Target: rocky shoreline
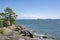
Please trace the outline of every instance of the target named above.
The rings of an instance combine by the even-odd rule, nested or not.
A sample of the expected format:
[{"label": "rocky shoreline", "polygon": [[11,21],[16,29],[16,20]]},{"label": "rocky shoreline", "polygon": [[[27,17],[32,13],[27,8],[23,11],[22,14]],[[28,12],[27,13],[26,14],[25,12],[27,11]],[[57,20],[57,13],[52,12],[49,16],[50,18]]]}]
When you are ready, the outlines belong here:
[{"label": "rocky shoreline", "polygon": [[[15,26],[14,24],[13,26],[3,27],[3,28],[0,28],[0,40],[42,40],[40,37],[37,37],[33,34],[34,33],[27,29],[24,26]],[[46,38],[46,37],[43,37]],[[43,40],[44,40],[44,39]]]},{"label": "rocky shoreline", "polygon": [[41,40],[38,38],[34,38],[34,37],[33,33],[29,30],[22,26],[16,26],[14,25],[12,26],[0,28],[0,40]]}]

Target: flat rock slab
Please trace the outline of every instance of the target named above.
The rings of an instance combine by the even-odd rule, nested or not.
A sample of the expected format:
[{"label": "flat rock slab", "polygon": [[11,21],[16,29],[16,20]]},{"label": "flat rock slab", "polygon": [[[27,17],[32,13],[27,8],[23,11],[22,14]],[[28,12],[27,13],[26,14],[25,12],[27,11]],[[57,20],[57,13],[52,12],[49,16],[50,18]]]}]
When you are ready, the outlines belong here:
[{"label": "flat rock slab", "polygon": [[24,40],[26,39],[20,38],[18,39],[20,40]]}]

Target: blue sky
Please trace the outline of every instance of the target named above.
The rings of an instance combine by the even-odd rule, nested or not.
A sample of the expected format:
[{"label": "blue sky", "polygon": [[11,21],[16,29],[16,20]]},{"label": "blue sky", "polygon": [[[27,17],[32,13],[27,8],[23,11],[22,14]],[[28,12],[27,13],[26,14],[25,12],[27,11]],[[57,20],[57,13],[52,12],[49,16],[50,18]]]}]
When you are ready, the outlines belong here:
[{"label": "blue sky", "polygon": [[2,11],[7,7],[12,8],[14,12],[18,15],[17,19],[60,19],[60,0],[0,0],[0,12],[4,12]]}]

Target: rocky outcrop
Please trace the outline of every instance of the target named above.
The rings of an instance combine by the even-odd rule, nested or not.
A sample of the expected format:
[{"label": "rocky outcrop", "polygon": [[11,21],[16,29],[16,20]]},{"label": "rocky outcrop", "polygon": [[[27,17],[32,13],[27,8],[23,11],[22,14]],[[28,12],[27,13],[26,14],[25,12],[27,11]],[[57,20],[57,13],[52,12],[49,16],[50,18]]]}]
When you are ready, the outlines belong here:
[{"label": "rocky outcrop", "polygon": [[21,36],[27,36],[33,38],[33,34],[28,30],[24,28],[23,28],[20,26],[19,26],[15,28],[15,31],[18,31],[20,34],[24,34]]},{"label": "rocky outcrop", "polygon": [[[25,28],[21,26],[11,26],[7,27],[4,27],[0,30],[3,30],[3,34],[0,33],[0,40],[35,40],[35,38],[34,38],[32,33],[28,30]],[[36,40],[37,40],[37,39],[36,38]]]},{"label": "rocky outcrop", "polygon": [[[43,40],[45,39],[41,39],[41,37],[37,35],[38,36],[35,35],[30,31],[25,28],[26,27],[20,26],[8,26],[10,27],[6,27],[0,28],[0,40]],[[45,36],[44,38],[46,38]],[[46,34],[45,33],[45,35],[46,35]],[[51,40],[52,40],[52,39],[51,38]]]}]

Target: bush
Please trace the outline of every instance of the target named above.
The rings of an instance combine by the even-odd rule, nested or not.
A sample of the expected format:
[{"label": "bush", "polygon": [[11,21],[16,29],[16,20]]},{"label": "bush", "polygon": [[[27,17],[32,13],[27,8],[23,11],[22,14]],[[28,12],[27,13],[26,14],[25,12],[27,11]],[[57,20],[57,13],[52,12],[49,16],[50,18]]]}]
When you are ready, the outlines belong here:
[{"label": "bush", "polygon": [[3,34],[3,30],[4,29],[0,28],[0,33]]}]

